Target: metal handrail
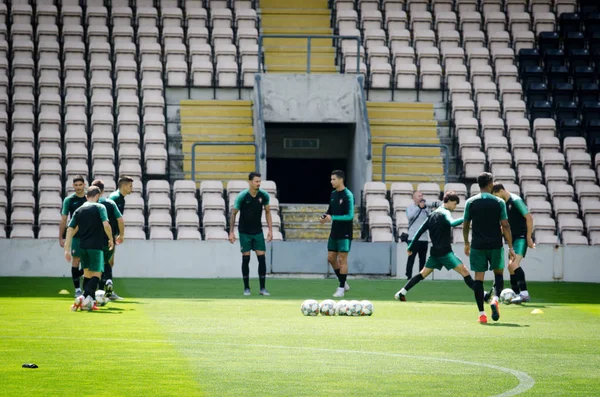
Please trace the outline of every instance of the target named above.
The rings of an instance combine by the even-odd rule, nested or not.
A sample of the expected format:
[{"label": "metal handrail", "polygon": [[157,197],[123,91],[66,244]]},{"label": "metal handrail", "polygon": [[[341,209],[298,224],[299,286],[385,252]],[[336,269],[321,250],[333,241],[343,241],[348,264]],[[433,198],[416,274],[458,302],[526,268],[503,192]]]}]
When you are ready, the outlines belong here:
[{"label": "metal handrail", "polygon": [[260,159],[263,160],[266,158],[266,131],[265,127],[263,111],[262,90],[261,86],[262,76],[259,74],[255,74],[255,85],[257,92],[257,106],[256,110],[258,117],[258,127],[261,141],[260,146]]},{"label": "metal handrail", "polygon": [[386,170],[386,152],[388,147],[424,147],[429,148],[434,147],[443,149],[445,152],[445,167],[444,171],[445,181],[446,185],[448,182],[449,158],[449,149],[447,145],[435,144],[409,144],[393,143],[383,144],[382,151],[382,182],[386,183],[385,182]]},{"label": "metal handrail", "polygon": [[307,69],[306,73],[310,75],[311,46],[311,39],[331,39],[352,40],[356,40],[357,44],[357,52],[356,73],[360,73],[360,69],[361,51],[360,53],[361,40],[359,36],[324,35],[303,35],[281,34],[260,34],[258,40],[259,71],[262,73],[266,72],[264,65],[263,42],[264,38],[297,38],[295,39],[303,38],[307,39]]},{"label": "metal handrail", "polygon": [[366,102],[366,97],[364,91],[364,76],[358,74],[357,78],[357,82],[359,86],[360,106],[360,110],[362,114],[362,126],[367,138],[367,159],[369,162],[372,158],[372,143],[370,125],[368,117],[368,112]]},{"label": "metal handrail", "polygon": [[250,142],[196,142],[192,144],[192,157],[191,162],[192,160],[191,173],[191,179],[195,181],[196,168],[195,164],[196,156],[195,148],[199,146],[255,146],[255,169],[258,170],[259,168],[259,162],[257,152],[257,147],[256,143]]}]

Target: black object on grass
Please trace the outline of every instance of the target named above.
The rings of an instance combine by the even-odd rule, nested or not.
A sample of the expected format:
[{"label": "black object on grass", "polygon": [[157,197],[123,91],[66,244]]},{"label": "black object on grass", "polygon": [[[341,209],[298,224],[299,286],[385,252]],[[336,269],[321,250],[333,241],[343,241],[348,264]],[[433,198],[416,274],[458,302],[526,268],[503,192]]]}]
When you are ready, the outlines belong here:
[{"label": "black object on grass", "polygon": [[22,365],[22,368],[30,368],[34,369],[39,367],[35,364],[31,363],[27,363]]}]

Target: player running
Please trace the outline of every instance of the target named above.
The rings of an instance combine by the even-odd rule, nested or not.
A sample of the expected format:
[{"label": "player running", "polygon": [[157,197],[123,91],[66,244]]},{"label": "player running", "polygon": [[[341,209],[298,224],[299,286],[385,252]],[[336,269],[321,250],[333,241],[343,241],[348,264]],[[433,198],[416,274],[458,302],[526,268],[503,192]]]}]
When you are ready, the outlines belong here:
[{"label": "player running", "polygon": [[[480,313],[478,322],[487,324],[487,316],[484,310],[484,291],[483,284],[485,273],[488,269],[493,271],[495,275],[494,285],[496,294],[491,301],[492,319],[497,322],[500,317],[498,299],[504,286],[503,272],[504,266],[504,251],[502,239],[502,233],[509,247],[509,256],[511,260],[514,256],[512,237],[507,215],[505,202],[491,194],[493,186],[493,177],[491,173],[483,172],[478,176],[477,180],[481,193],[469,198],[466,202],[464,216],[463,236],[465,241],[464,252],[469,256],[471,268],[475,273],[474,290],[475,299]],[[471,248],[469,237],[471,222],[473,223],[473,248]]]},{"label": "player running", "polygon": [[[104,184],[102,180],[94,180],[91,185],[99,188],[101,196],[97,202],[106,208],[109,221],[113,234],[113,239],[116,245],[123,243],[124,238],[124,223],[122,215],[117,206],[113,200],[102,197],[104,190]],[[109,263],[114,252],[114,249],[110,250],[105,245],[104,254],[104,272],[102,273],[102,277],[100,281],[99,289],[104,290],[108,284],[112,288],[112,268]]]},{"label": "player running", "polygon": [[260,295],[270,296],[270,294],[266,289],[266,259],[265,255],[266,251],[266,246],[263,232],[261,219],[263,208],[265,212],[268,227],[267,242],[271,242],[272,238],[272,219],[270,209],[270,199],[269,194],[265,191],[260,189],[261,179],[261,174],[256,172],[251,172],[248,177],[249,183],[249,188],[242,191],[237,197],[231,214],[229,240],[233,244],[236,240],[234,231],[236,216],[238,212],[240,213],[239,224],[239,237],[242,256],[242,273],[244,285],[244,295],[251,295],[249,280],[249,266],[251,251],[255,251],[259,266],[258,270],[260,286]]},{"label": "player running", "polygon": [[453,269],[463,276],[465,282],[469,288],[473,289],[474,280],[460,259],[453,253],[451,245],[452,228],[463,224],[463,218],[453,219],[451,213],[459,203],[460,199],[454,191],[447,191],[444,196],[443,201],[443,205],[432,212],[418,230],[410,245],[406,248],[409,256],[414,248],[414,243],[418,241],[420,236],[428,230],[432,242],[432,246],[430,250],[430,255],[424,267],[419,274],[411,278],[405,286],[395,294],[395,299],[402,301],[406,301],[406,295],[408,291],[434,271],[434,269],[441,270],[443,266],[448,270]]},{"label": "player running", "polygon": [[[114,192],[110,194],[108,198],[114,202],[122,215],[124,214],[125,206],[125,197],[131,193],[133,188],[133,178],[126,176],[121,176],[118,181],[118,189]],[[112,301],[123,300],[123,298],[116,294],[114,291],[113,285],[114,281],[112,277],[112,270],[114,267],[115,250],[113,249],[112,255],[109,261],[110,269],[110,278],[107,278],[105,287],[106,297]],[[121,235],[122,239],[125,236]]]},{"label": "player running", "polygon": [[84,295],[76,297],[74,303],[71,307],[71,311],[84,310],[98,310],[95,303],[95,294],[104,266],[104,250],[106,238],[108,238],[108,245],[109,251],[114,247],[112,232],[105,207],[97,202],[100,197],[100,188],[91,185],[86,194],[86,201],[73,215],[69,223],[65,245],[65,257],[67,261],[71,262],[71,246],[74,234],[79,232],[80,240],[79,248],[81,263],[84,270]]},{"label": "player running", "polygon": [[518,196],[507,191],[501,183],[494,183],[492,193],[505,201],[513,240],[513,244],[515,255],[513,259],[509,261],[508,268],[510,275],[510,280],[511,288],[518,296],[510,302],[512,303],[519,304],[523,302],[530,302],[530,297],[527,288],[524,272],[520,265],[521,261],[525,257],[528,247],[534,249],[535,245],[532,237],[533,229],[533,218],[523,200]]},{"label": "player running", "polygon": [[340,170],[336,170],[331,173],[331,184],[334,189],[330,196],[330,200],[328,210],[320,219],[320,223],[332,222],[331,230],[328,242],[328,262],[332,267],[339,281],[339,286],[333,296],[336,297],[344,297],[345,291],[348,291],[350,288],[347,282],[348,266],[348,255],[350,251],[353,234],[354,208],[354,197],[351,191],[345,187],[345,172]]},{"label": "player running", "polygon": [[[76,210],[86,202],[85,189],[85,181],[82,175],[78,175],[73,178],[73,187],[75,192],[64,198],[61,213],[61,221],[59,229],[59,243],[61,247],[65,247],[65,240],[64,238],[67,226],[67,218],[70,217],[72,219]],[[83,270],[80,270],[79,234],[74,234],[71,249],[71,257],[72,255],[71,269],[72,279],[75,290],[75,297],[81,296],[82,292],[80,285],[80,279],[83,274]]]}]

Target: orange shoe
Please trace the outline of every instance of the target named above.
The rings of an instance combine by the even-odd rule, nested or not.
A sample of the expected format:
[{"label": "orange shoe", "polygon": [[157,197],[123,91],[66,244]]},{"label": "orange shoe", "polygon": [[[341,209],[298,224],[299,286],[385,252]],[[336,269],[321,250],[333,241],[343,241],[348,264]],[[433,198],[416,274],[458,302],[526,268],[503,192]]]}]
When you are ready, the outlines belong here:
[{"label": "orange shoe", "polygon": [[483,314],[479,316],[478,322],[481,324],[487,324],[487,315],[485,314]]},{"label": "orange shoe", "polygon": [[495,297],[492,299],[492,303],[490,305],[492,312],[492,317],[493,321],[498,321],[500,317],[499,304],[497,297]]},{"label": "orange shoe", "polygon": [[100,310],[97,305],[95,301],[91,309],[91,311],[96,311]]}]

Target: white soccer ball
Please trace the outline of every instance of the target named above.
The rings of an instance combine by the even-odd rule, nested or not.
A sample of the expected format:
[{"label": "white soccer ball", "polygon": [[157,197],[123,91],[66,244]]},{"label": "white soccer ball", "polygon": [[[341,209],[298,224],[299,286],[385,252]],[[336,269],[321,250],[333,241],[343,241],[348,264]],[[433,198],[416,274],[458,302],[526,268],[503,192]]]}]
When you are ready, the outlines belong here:
[{"label": "white soccer ball", "polygon": [[510,304],[511,303],[513,299],[517,297],[516,293],[511,289],[509,288],[505,288],[507,289],[502,290],[499,298],[501,302],[505,304]]},{"label": "white soccer ball", "polygon": [[361,315],[362,307],[361,302],[356,300],[351,300],[348,305],[348,315],[351,316],[359,316]]},{"label": "white soccer ball", "polygon": [[373,313],[373,303],[368,300],[364,300],[360,302],[362,307],[360,315],[363,316],[371,316]]},{"label": "white soccer ball", "polygon": [[105,306],[109,301],[109,300],[105,295],[105,291],[103,290],[97,290],[95,294],[95,299],[98,307],[99,306]]},{"label": "white soccer ball", "polygon": [[301,311],[304,316],[317,316],[319,313],[319,304],[316,300],[310,299],[308,299],[303,302],[301,306]]},{"label": "white soccer ball", "polygon": [[321,302],[319,310],[320,310],[320,314],[324,316],[335,316],[336,314],[336,302],[330,299],[328,299]]},{"label": "white soccer ball", "polygon": [[345,300],[340,300],[336,305],[336,312],[338,316],[347,316],[348,314],[348,304],[349,302]]}]

